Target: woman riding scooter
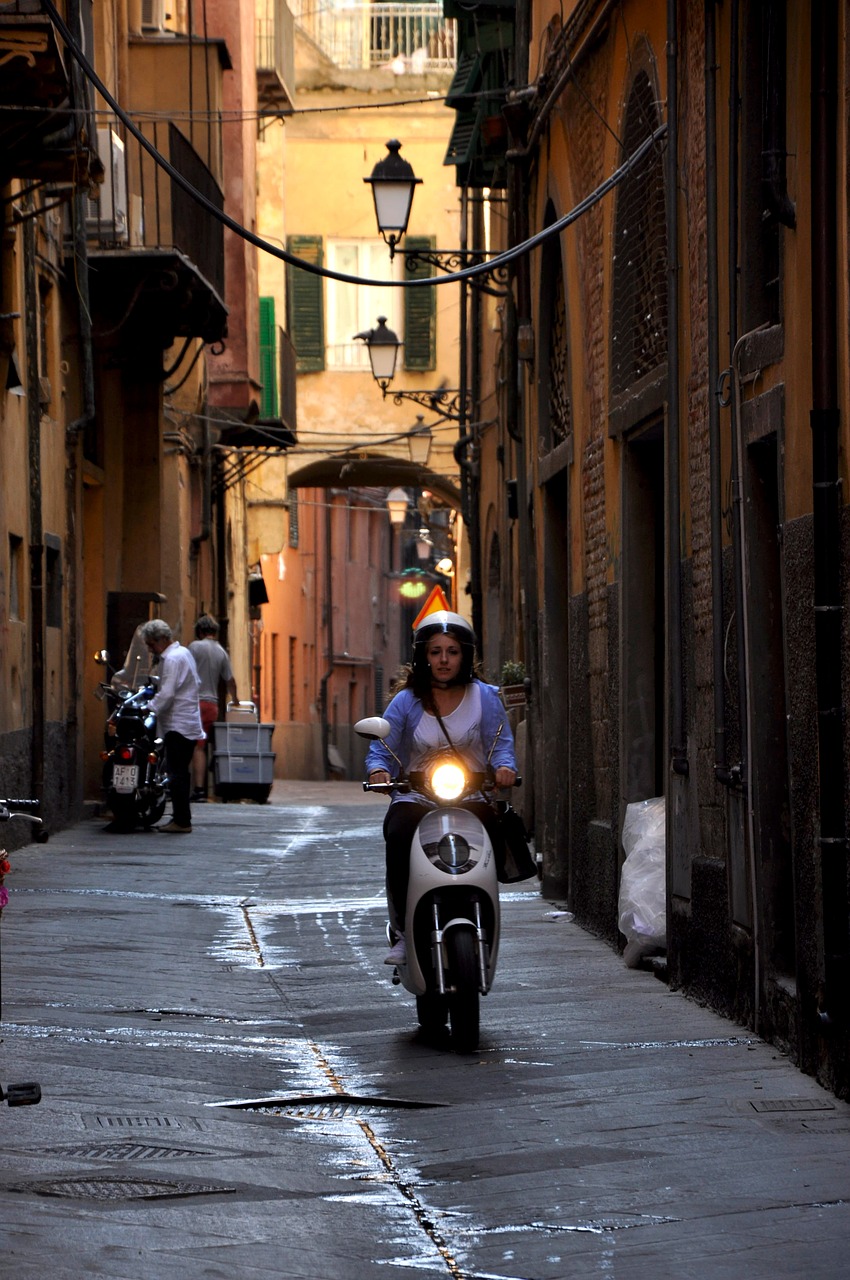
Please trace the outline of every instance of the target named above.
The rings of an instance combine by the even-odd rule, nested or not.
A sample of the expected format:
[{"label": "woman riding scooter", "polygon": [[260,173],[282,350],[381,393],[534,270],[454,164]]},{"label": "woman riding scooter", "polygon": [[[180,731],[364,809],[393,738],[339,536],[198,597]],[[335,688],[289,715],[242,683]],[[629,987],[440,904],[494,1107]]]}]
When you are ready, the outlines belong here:
[{"label": "woman riding scooter", "polygon": [[[441,611],[427,615],[414,634],[413,659],[384,715],[392,730],[384,741],[372,741],[365,763],[370,784],[389,784],[395,756],[407,773],[426,770],[430,761],[449,752],[458,755],[471,773],[492,770],[496,787],[512,787],[517,775],[513,736],[497,688],[481,681],[475,673],[475,636],[469,624],[457,613]],[[395,942],[384,961],[392,966],[404,963],[406,953],[404,912],[407,895],[411,841],[424,813],[435,807],[433,802],[415,791],[395,791],[385,819],[387,893]],[[495,850],[500,848],[502,840],[498,815],[480,795],[462,803],[484,823]]]}]

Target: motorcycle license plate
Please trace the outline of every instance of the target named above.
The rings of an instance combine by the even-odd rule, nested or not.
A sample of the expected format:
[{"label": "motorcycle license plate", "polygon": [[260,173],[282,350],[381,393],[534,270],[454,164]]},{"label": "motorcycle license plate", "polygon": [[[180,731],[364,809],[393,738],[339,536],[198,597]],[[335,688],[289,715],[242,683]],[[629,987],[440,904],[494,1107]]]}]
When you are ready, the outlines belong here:
[{"label": "motorcycle license plate", "polygon": [[115,791],[121,794],[132,793],[136,788],[138,768],[134,765],[115,765],[113,768],[112,784]]}]

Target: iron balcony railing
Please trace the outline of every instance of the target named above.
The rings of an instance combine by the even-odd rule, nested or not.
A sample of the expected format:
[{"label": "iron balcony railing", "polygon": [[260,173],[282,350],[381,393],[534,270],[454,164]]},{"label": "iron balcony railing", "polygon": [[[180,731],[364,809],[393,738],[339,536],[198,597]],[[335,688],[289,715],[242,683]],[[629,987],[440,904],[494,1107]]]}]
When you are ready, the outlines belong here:
[{"label": "iron balcony railing", "polygon": [[[185,257],[221,299],[224,295],[223,225],[211,215],[160,167],[119,121],[100,124],[97,130],[97,148],[106,174],[97,199],[86,201],[86,233],[89,243],[105,250],[152,249],[175,251]],[[212,173],[186,137],[171,122],[154,122],[143,125],[146,136],[175,169],[219,210],[223,209],[223,193]]]},{"label": "iron balcony railing", "polygon": [[430,71],[454,71],[457,60],[457,34],[455,21],[444,17],[441,3],[395,3],[349,4],[344,7],[332,8],[306,0],[296,0],[295,22],[333,62],[342,69],[363,70],[387,67],[398,73],[423,74]]}]

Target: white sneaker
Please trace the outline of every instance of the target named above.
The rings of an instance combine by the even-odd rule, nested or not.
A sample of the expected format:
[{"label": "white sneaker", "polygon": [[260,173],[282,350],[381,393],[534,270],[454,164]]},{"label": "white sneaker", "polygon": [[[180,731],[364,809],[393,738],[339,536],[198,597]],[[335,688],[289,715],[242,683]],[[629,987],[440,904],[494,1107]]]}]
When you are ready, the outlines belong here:
[{"label": "white sneaker", "polygon": [[397,966],[406,963],[406,941],[402,933],[385,957],[384,963],[388,965]]}]

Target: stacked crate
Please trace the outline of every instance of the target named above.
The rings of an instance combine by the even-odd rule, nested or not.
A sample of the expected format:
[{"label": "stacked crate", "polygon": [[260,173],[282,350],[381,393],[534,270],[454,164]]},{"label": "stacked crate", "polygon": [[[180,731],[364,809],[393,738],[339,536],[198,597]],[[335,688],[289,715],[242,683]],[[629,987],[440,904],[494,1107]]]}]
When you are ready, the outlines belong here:
[{"label": "stacked crate", "polygon": [[225,722],[213,724],[213,758],[215,793],[222,801],[249,799],[264,804],[268,799],[273,781],[275,753],[271,749],[274,724],[260,724],[257,709],[253,703],[228,704]]}]

